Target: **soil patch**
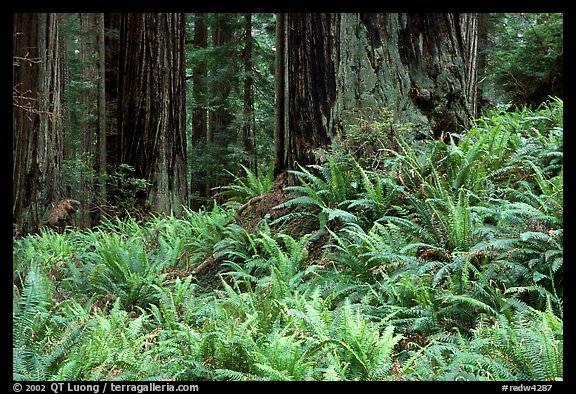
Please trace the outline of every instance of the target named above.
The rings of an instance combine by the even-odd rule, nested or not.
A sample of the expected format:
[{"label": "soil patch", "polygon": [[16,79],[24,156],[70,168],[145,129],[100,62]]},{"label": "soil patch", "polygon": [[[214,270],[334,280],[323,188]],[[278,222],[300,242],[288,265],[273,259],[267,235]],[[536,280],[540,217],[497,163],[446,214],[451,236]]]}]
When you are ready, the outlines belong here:
[{"label": "soil patch", "polygon": [[271,190],[268,192],[253,198],[243,205],[236,211],[235,218],[236,223],[241,226],[249,232],[253,232],[257,229],[260,222],[266,218],[270,221],[274,221],[284,215],[289,211],[284,208],[278,209],[274,208],[285,201],[289,193],[284,190],[285,184],[285,177],[281,175],[276,179]]}]

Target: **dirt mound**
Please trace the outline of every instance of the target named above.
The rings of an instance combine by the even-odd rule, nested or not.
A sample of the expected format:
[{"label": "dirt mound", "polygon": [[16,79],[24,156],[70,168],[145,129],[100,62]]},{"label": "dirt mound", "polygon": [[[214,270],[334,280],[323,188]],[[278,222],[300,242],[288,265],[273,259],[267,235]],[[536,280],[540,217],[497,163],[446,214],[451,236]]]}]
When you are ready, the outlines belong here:
[{"label": "dirt mound", "polygon": [[267,217],[270,221],[274,221],[287,213],[287,209],[276,209],[274,208],[285,201],[288,194],[284,189],[285,186],[284,177],[279,176],[275,182],[271,190],[268,192],[252,198],[238,209],[234,215],[235,221],[249,232],[253,232],[258,226],[261,221]]}]

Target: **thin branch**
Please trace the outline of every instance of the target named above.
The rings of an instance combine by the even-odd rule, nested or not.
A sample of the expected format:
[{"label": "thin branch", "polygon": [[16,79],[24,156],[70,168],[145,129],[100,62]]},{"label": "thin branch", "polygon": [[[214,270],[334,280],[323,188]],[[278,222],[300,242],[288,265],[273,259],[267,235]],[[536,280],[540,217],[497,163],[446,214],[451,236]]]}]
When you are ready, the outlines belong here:
[{"label": "thin branch", "polygon": [[214,262],[216,258],[215,254],[212,254],[199,265],[191,271],[191,272],[192,275],[196,275],[206,267]]},{"label": "thin branch", "polygon": [[252,198],[246,203],[239,208],[238,209],[234,214],[234,218],[237,223],[240,223],[241,217],[242,212],[246,209],[252,204],[257,202],[263,199],[265,195],[266,194],[261,194],[263,195],[256,196]]}]

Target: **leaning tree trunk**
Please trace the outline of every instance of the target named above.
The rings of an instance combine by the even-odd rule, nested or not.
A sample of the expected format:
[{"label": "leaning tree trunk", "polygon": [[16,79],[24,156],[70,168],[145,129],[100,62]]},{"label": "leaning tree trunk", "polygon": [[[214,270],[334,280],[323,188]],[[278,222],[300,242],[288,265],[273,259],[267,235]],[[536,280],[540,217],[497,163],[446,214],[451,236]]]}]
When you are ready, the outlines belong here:
[{"label": "leaning tree trunk", "polygon": [[286,47],[279,55],[278,68],[286,70],[282,81],[277,82],[277,88],[283,89],[284,94],[277,93],[277,113],[285,119],[277,119],[276,143],[284,148],[276,150],[276,171],[293,168],[294,163],[307,164],[320,162],[330,144],[345,128],[344,115],[353,111],[387,109],[394,113],[396,121],[410,127],[410,132],[401,136],[415,146],[419,140],[445,137],[447,133],[459,132],[467,125],[472,114],[473,92],[469,87],[474,78],[475,51],[467,49],[474,43],[475,35],[467,35],[470,30],[467,24],[476,19],[473,15],[463,18],[457,14],[289,14],[278,17],[285,25],[283,31]]},{"label": "leaning tree trunk", "polygon": [[477,86],[477,111],[481,111],[483,107],[490,104],[490,99],[486,93],[490,90],[485,88],[487,76],[486,73],[486,51],[488,44],[488,27],[490,15],[489,13],[479,13],[477,17],[478,18],[477,51],[477,66],[478,72],[477,79],[478,77]]},{"label": "leaning tree trunk", "polygon": [[147,201],[155,212],[180,216],[184,205],[188,204],[188,193],[186,169],[185,100],[184,27],[184,14],[149,14],[125,14],[122,19],[120,42],[121,59],[119,74],[121,80],[119,86],[119,121],[121,161],[135,167],[136,176],[149,180],[151,184],[147,191]]},{"label": "leaning tree trunk", "polygon": [[23,234],[37,231],[41,223],[42,217],[51,204],[56,202],[63,197],[63,193],[61,169],[63,154],[61,135],[62,113],[61,102],[62,66],[62,49],[58,31],[58,14],[25,13],[13,15],[13,199],[13,221],[15,233]]}]

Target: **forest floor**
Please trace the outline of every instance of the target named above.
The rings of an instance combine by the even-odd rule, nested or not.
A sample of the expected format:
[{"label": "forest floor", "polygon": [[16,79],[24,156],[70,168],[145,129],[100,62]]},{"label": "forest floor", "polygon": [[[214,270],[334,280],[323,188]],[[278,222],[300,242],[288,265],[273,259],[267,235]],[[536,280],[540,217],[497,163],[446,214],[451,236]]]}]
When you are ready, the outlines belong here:
[{"label": "forest floor", "polygon": [[286,201],[288,193],[285,189],[286,183],[284,174],[280,174],[277,178],[271,190],[270,191],[250,199],[247,203],[238,208],[235,215],[236,222],[249,232],[254,232],[263,219],[267,217],[272,221],[276,220],[287,213],[287,209],[275,208]]}]

